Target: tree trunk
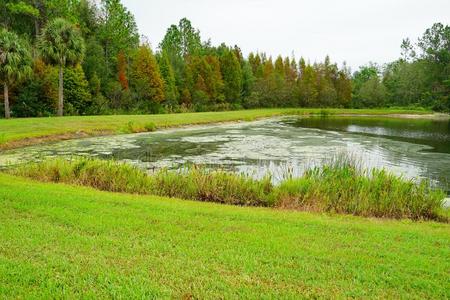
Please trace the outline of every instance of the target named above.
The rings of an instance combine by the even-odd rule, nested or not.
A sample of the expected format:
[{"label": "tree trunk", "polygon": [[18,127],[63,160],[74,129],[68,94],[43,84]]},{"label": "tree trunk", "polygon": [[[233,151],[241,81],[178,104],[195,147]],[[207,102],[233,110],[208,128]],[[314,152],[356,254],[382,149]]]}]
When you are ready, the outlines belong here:
[{"label": "tree trunk", "polygon": [[58,108],[57,115],[59,116],[63,116],[63,100],[64,102],[63,95],[63,68],[61,64],[59,66],[59,78],[58,97]]},{"label": "tree trunk", "polygon": [[8,86],[6,82],[4,84],[4,102],[5,114],[5,118],[8,119],[10,118],[9,98],[8,87]]},{"label": "tree trunk", "polygon": [[36,17],[34,20],[35,32],[36,41],[38,39],[39,35],[39,25],[38,20]]}]

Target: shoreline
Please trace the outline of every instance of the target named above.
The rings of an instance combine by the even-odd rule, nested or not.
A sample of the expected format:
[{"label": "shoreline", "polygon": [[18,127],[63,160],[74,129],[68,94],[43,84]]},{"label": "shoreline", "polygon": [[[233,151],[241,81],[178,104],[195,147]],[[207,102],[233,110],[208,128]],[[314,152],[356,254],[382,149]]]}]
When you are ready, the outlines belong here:
[{"label": "shoreline", "polygon": [[331,113],[325,116],[318,113],[305,111],[303,115],[301,111],[289,110],[288,111],[270,115],[265,115],[253,117],[252,116],[220,121],[210,120],[212,121],[205,120],[176,124],[166,124],[156,125],[156,130],[148,130],[143,127],[139,127],[129,132],[121,132],[117,129],[96,129],[88,130],[82,129],[72,132],[58,133],[39,136],[22,138],[5,142],[0,144],[0,152],[3,151],[27,147],[35,145],[67,140],[78,139],[100,136],[110,136],[126,134],[152,132],[170,129],[188,128],[205,125],[216,125],[248,122],[273,118],[280,117],[296,116],[301,117],[315,117],[319,116],[330,117],[377,117],[405,119],[414,119],[435,120],[442,121],[450,119],[450,114],[440,113],[429,113],[425,114],[413,113],[392,113],[380,114],[376,113],[372,114],[362,113]]},{"label": "shoreline", "polygon": [[450,118],[450,114],[441,113],[423,114],[400,114],[396,113],[392,114],[376,114],[378,115],[370,114],[347,114],[343,113],[345,114],[341,114],[329,115],[331,116],[335,116],[356,117],[385,117],[389,118],[410,119],[414,119],[435,120],[449,120]]}]

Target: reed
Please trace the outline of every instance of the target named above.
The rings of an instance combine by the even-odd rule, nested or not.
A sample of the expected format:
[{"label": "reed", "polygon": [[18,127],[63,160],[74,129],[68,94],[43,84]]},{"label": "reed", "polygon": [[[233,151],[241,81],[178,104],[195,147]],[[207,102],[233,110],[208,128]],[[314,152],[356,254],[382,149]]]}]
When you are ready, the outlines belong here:
[{"label": "reed", "polygon": [[417,220],[429,220],[448,221],[448,214],[444,211],[443,204],[445,194],[442,190],[432,187],[428,181],[424,180],[418,182],[395,175],[383,169],[364,170],[352,159],[338,157],[324,166],[310,168],[302,176],[294,178],[288,175],[279,185],[273,186],[270,177],[257,180],[243,174],[237,174],[220,170],[210,170],[194,166],[176,171],[164,169],[149,174],[134,166],[109,160],[103,160],[87,158],[61,159],[63,158],[50,159],[36,163],[30,163],[8,170],[11,174],[32,178],[43,181],[58,182],[87,186],[106,191],[147,194],[236,205],[255,206],[266,206],[311,211],[350,214],[367,217],[406,218]]}]

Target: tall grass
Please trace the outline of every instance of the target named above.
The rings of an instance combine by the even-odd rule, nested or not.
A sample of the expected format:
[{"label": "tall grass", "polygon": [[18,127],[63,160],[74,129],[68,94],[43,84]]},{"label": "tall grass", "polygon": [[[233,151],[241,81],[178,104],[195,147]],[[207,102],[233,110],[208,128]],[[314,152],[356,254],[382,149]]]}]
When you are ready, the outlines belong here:
[{"label": "tall grass", "polygon": [[416,182],[402,178],[386,171],[374,169],[362,171],[350,165],[342,165],[338,166],[328,166],[308,170],[302,177],[288,179],[282,182],[274,191],[276,201],[278,206],[299,209],[351,214],[364,216],[421,219],[439,219],[445,195],[441,190],[433,189],[427,181]]},{"label": "tall grass", "polygon": [[385,170],[364,170],[356,165],[350,160],[338,159],[322,167],[311,168],[300,177],[295,178],[289,177],[274,187],[269,177],[260,180],[256,180],[246,175],[220,171],[213,171],[196,167],[190,167],[181,171],[160,170],[152,174],[148,174],[136,167],[112,161],[84,158],[69,160],[59,158],[23,165],[8,171],[11,173],[44,181],[59,182],[88,186],[107,191],[148,194],[238,205],[255,206],[269,206],[312,211],[342,213],[371,217],[403,218],[448,221],[442,208],[445,194],[442,190],[431,187],[428,181],[415,182],[395,175]]},{"label": "tall grass", "polygon": [[181,171],[171,171],[164,169],[158,171],[150,175],[136,167],[130,165],[109,160],[104,160],[85,158],[78,158],[69,160],[61,158],[55,158],[36,163],[25,164],[8,171],[12,174],[50,182],[60,182],[87,186],[106,191],[146,194],[174,197],[203,201],[252,206],[269,206],[267,196],[273,188],[270,178],[256,180],[244,175],[239,175],[223,171],[211,171],[193,166]]},{"label": "tall grass", "polygon": [[242,174],[235,174],[223,171],[210,171],[204,168],[190,167],[184,172],[179,172],[164,170],[158,171],[151,177],[153,180],[152,193],[159,195],[204,201],[215,202],[230,204],[252,206],[269,206],[267,195],[273,190],[271,179],[267,177],[261,180],[256,180]]},{"label": "tall grass", "polygon": [[22,165],[9,171],[10,173],[43,181],[54,182],[59,182],[87,186],[106,191],[144,194],[148,192],[152,182],[152,178],[148,176],[141,170],[129,164],[119,163],[112,160],[104,160],[85,158],[78,158],[69,160],[61,158],[48,159],[38,163],[31,163]]}]

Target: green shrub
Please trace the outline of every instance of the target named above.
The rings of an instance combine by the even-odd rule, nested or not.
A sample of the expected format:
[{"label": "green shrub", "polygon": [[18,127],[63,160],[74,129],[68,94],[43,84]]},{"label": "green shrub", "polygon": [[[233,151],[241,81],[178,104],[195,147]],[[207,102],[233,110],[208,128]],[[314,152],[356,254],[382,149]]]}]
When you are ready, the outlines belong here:
[{"label": "green shrub", "polygon": [[323,117],[327,117],[331,115],[332,114],[329,110],[323,109],[321,109],[319,113],[320,116]]},{"label": "green shrub", "polygon": [[151,122],[149,122],[145,124],[144,127],[146,131],[151,132],[156,131],[157,127],[155,123]]},{"label": "green shrub", "polygon": [[143,127],[136,124],[132,121],[129,121],[126,125],[121,128],[120,131],[122,133],[136,133],[145,131]]}]

